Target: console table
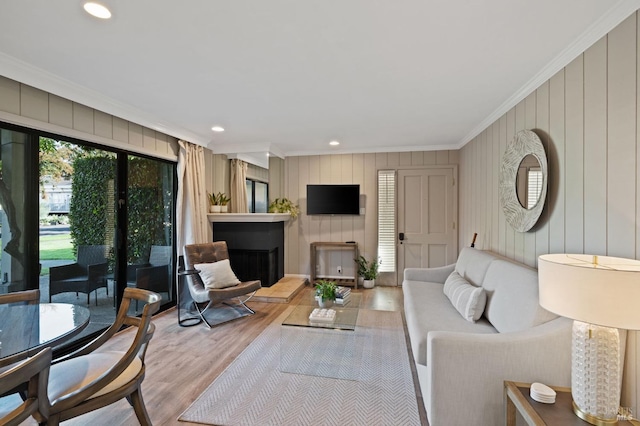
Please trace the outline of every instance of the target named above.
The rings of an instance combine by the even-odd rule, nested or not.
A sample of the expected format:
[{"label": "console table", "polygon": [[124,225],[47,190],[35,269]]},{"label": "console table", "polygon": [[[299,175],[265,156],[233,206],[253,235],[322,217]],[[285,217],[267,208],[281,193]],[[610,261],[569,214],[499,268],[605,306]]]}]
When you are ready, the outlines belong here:
[{"label": "console table", "polygon": [[313,286],[318,280],[324,278],[317,275],[317,255],[318,249],[339,250],[350,250],[352,254],[351,258],[356,266],[355,269],[355,277],[347,277],[338,279],[330,278],[333,281],[342,286],[353,286],[356,290],[358,286],[357,265],[355,259],[358,259],[358,247],[357,243],[329,242],[314,242],[310,244],[310,257],[311,263],[310,278],[310,282]]}]

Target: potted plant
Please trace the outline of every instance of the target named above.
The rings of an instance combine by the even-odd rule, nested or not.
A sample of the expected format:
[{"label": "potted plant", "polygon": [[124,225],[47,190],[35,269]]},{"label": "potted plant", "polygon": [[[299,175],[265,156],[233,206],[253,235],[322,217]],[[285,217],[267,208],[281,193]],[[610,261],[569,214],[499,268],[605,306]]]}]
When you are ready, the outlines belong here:
[{"label": "potted plant", "polygon": [[289,213],[291,216],[291,218],[296,218],[300,212],[299,206],[294,204],[293,202],[286,198],[277,198],[272,202],[270,203],[268,211],[270,213]]},{"label": "potted plant", "polygon": [[232,200],[224,193],[219,192],[217,195],[218,200],[217,200],[219,205],[221,206],[220,211],[225,214],[228,210],[228,203]]},{"label": "potted plant", "polygon": [[365,257],[361,255],[358,259],[354,259],[358,266],[358,275],[363,278],[362,284],[364,288],[373,288],[375,285],[375,280],[379,274],[378,270],[379,268],[380,262],[378,258],[375,258],[368,262]]},{"label": "potted plant", "polygon": [[325,280],[321,280],[316,283],[316,298],[318,301],[319,307],[326,308],[332,306],[333,302],[336,297],[336,283],[333,281]]},{"label": "potted plant", "polygon": [[208,197],[210,205],[209,211],[212,213],[220,213],[221,209],[221,207],[218,200],[218,196],[217,195],[212,193],[208,193]]}]

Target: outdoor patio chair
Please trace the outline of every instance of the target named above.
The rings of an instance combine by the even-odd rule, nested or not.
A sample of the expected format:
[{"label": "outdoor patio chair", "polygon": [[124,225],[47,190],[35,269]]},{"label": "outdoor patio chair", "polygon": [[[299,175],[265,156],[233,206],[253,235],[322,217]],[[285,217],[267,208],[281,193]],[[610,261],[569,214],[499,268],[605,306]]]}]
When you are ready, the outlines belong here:
[{"label": "outdoor patio chair", "polygon": [[78,253],[77,262],[72,264],[59,266],[50,268],[49,283],[49,303],[53,295],[68,292],[81,292],[87,294],[87,304],[90,304],[90,293],[96,290],[95,300],[97,306],[97,289],[104,287],[108,293],[107,279],[106,278],[108,272],[107,253],[108,249],[106,245],[82,245],[78,247]]},{"label": "outdoor patio chair", "polygon": [[[211,324],[204,318],[204,312],[217,303],[224,303],[231,299],[236,299],[239,305],[245,308],[250,314],[256,313],[245,304],[255,293],[261,286],[261,282],[258,280],[243,282],[236,279],[237,283],[221,288],[207,288],[211,287],[209,283],[205,284],[202,271],[200,273],[187,275],[187,285],[195,307],[200,317],[207,327],[211,328]],[[200,244],[185,245],[184,250],[185,265],[187,270],[199,269],[198,265],[211,264],[229,259],[227,244],[223,241]],[[235,277],[229,266],[229,270],[235,279]]]},{"label": "outdoor patio chair", "polygon": [[151,245],[148,263],[139,265],[129,265],[127,268],[127,286],[139,288],[152,291],[158,293],[166,293],[169,299],[170,287],[171,246],[167,246]]},{"label": "outdoor patio chair", "polygon": [[[51,402],[47,425],[56,426],[61,422],[109,405],[124,398],[132,405],[139,423],[143,426],[152,425],[145,407],[140,388],[145,375],[145,356],[148,344],[153,335],[155,327],[151,321],[152,315],[158,311],[161,298],[156,292],[126,287],[121,305],[114,323],[101,335],[87,345],[68,355],[54,361],[49,373],[48,397]],[[126,352],[102,349],[102,345],[109,347],[109,341],[124,326],[134,327],[118,338],[121,343],[123,338],[131,337],[131,342]],[[137,317],[128,314],[132,300],[145,304],[141,315]]]}]

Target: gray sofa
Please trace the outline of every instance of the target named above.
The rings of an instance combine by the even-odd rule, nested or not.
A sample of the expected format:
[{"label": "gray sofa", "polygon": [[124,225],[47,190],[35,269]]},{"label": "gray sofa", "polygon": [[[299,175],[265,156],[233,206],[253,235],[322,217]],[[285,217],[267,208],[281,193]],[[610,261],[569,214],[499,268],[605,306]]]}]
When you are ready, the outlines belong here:
[{"label": "gray sofa", "polygon": [[[505,423],[503,399],[503,381],[539,382],[560,386],[571,386],[571,321],[548,312],[539,306],[537,272],[529,267],[509,261],[489,252],[464,247],[455,264],[431,269],[405,268],[403,281],[404,307],[412,351],[430,426],[482,425],[493,426]],[[481,317],[475,322],[465,319],[443,290],[445,282],[451,283],[454,276],[474,286],[465,285],[475,293],[483,293],[486,301]],[[485,291],[475,289],[481,286]]]}]

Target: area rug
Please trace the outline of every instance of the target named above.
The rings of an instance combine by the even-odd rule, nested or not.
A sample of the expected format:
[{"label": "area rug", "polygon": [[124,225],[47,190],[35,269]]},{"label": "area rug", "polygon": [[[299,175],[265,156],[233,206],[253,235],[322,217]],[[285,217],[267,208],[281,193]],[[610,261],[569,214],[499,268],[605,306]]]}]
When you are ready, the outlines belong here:
[{"label": "area rug", "polygon": [[283,373],[279,370],[280,356],[281,323],[293,308],[290,307],[261,333],[196,400],[177,420],[212,425],[388,425],[394,424],[419,425],[420,419],[400,312],[360,310],[357,325],[358,341],[362,344],[357,380],[344,380],[298,374]]}]

